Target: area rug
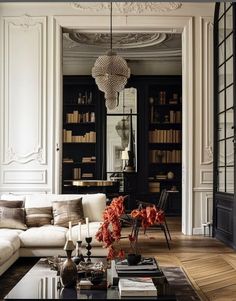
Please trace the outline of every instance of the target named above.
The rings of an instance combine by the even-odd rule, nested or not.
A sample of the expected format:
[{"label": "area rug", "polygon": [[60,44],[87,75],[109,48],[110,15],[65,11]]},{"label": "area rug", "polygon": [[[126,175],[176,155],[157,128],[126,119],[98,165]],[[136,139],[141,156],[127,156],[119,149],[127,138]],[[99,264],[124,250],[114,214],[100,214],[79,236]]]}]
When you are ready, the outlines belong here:
[{"label": "area rug", "polygon": [[[178,301],[199,301],[201,300],[195,292],[182,269],[178,267],[163,267],[162,269],[167,278],[169,282],[172,286],[175,293]],[[2,300],[8,293],[25,274],[35,265],[39,258],[19,258],[0,278],[0,300]]]}]

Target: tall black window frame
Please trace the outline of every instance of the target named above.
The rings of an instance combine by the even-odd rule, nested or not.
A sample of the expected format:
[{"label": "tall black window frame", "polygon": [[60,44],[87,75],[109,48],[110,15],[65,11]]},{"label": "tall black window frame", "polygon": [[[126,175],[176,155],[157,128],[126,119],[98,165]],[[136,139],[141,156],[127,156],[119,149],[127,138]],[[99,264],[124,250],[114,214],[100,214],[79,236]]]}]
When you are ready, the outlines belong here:
[{"label": "tall black window frame", "polygon": [[236,4],[228,2],[215,3],[214,34],[214,177],[213,196],[214,212],[213,216],[214,236],[228,245],[236,249],[236,196],[235,191],[236,183],[235,179],[236,145],[236,133],[235,129],[236,113],[235,107],[236,103],[236,42]]},{"label": "tall black window frame", "polygon": [[215,19],[214,46],[215,52],[214,56],[215,92],[215,140],[215,162],[214,166],[215,172],[215,183],[214,187],[216,193],[225,193],[234,194],[234,167],[235,157],[234,152],[235,130],[234,131],[235,109],[234,99],[235,91],[235,46],[233,41],[235,41],[235,20],[233,20],[235,5],[231,3],[217,3],[216,6]]}]

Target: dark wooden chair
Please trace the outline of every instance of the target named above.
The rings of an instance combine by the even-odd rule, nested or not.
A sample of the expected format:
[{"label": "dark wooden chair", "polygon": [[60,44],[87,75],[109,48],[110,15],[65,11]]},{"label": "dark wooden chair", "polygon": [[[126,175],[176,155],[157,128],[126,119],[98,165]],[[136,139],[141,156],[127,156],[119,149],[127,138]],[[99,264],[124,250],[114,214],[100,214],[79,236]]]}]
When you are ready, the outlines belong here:
[{"label": "dark wooden chair", "polygon": [[[169,192],[165,189],[164,188],[161,192],[160,197],[157,203],[158,204],[155,204],[147,202],[138,201],[138,206],[146,207],[147,206],[156,205],[157,208],[163,210],[164,212],[165,213],[167,205],[168,198],[169,196]],[[171,241],[171,237],[168,225],[166,219],[165,215],[164,216],[164,223],[156,223],[152,226],[150,227],[153,229],[159,229],[163,231],[165,236],[166,242],[169,249],[170,249],[170,247],[169,240],[170,239]],[[169,237],[169,239],[168,238]]]}]

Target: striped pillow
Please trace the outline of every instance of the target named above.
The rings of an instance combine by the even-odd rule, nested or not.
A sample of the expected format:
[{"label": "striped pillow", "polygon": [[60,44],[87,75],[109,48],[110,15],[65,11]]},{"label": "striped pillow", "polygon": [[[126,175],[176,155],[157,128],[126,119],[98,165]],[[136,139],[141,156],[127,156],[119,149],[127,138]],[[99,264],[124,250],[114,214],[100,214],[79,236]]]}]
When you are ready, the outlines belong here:
[{"label": "striped pillow", "polygon": [[54,225],[56,225],[64,227],[68,227],[68,224],[70,220],[72,222],[72,226],[78,224],[78,222],[85,223],[83,208],[82,203],[82,198],[80,198],[75,200],[61,201],[56,201],[52,203],[53,209]]},{"label": "striped pillow", "polygon": [[27,228],[27,226],[25,224],[25,215],[24,208],[16,208],[0,207],[0,228],[9,228],[26,230]]},{"label": "striped pillow", "polygon": [[40,207],[36,208],[25,208],[26,216],[26,223],[28,227],[37,227],[49,224],[51,224],[52,220],[53,220],[52,211],[52,207]]},{"label": "striped pillow", "polygon": [[24,201],[20,200],[19,201],[17,200],[10,201],[6,200],[0,200],[0,207],[15,208],[22,208],[24,205]]}]

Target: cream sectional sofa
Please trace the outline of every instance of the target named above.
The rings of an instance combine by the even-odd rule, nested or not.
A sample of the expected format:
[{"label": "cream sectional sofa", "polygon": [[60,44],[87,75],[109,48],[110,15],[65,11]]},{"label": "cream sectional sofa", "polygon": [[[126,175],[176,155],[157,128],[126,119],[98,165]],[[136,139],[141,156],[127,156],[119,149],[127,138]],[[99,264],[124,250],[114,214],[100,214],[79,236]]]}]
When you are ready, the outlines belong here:
[{"label": "cream sectional sofa", "polygon": [[[0,228],[0,275],[4,273],[20,256],[25,257],[30,257],[34,256],[39,257],[61,255],[65,255],[63,248],[69,233],[68,232],[68,228],[52,225],[46,225],[39,227],[33,227],[26,230]],[[106,205],[106,195],[101,193],[96,194],[57,194],[35,194],[22,196],[11,195],[13,194],[2,195],[0,199],[9,201],[23,199],[25,202],[25,208],[46,207],[52,206],[52,201],[61,201],[77,199],[82,196],[82,201],[84,216],[89,218],[89,224],[90,236],[92,236],[92,256],[101,256],[106,255],[106,249],[103,248],[101,243],[95,239],[95,235],[99,227],[102,220],[102,214]],[[85,223],[81,227],[82,244],[83,248],[83,254],[86,256],[85,241],[86,232],[87,228]],[[78,225],[72,227],[72,238],[75,244],[78,236]]]}]

